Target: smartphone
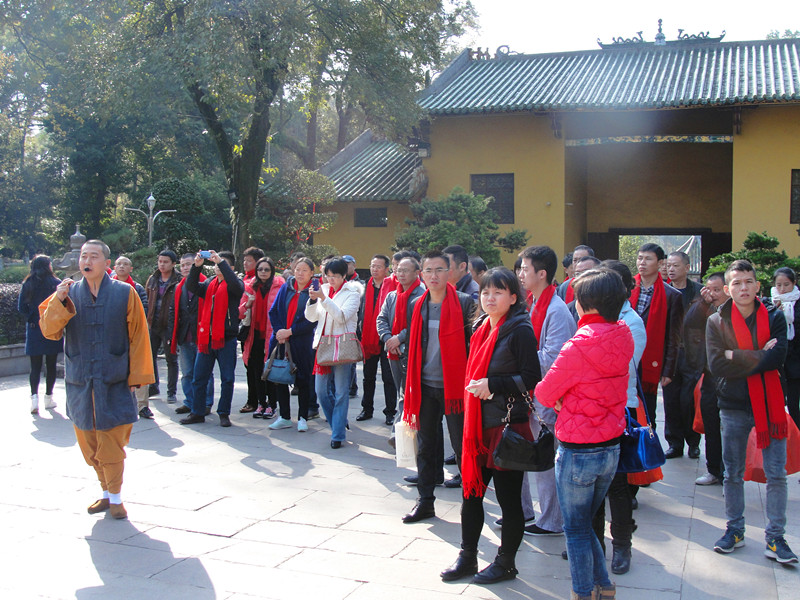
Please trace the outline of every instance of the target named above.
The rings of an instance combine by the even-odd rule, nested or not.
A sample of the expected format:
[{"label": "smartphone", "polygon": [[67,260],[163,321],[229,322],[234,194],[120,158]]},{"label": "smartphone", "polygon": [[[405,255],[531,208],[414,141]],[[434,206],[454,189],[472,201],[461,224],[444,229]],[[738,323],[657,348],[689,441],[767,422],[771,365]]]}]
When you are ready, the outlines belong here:
[{"label": "smartphone", "polygon": [[210,259],[211,257],[211,252],[208,250],[201,250],[199,253],[202,258],[206,259]]},{"label": "smartphone", "polygon": [[320,287],[320,283],[319,279],[315,278],[313,278],[311,282],[312,287],[315,291],[319,291]]}]

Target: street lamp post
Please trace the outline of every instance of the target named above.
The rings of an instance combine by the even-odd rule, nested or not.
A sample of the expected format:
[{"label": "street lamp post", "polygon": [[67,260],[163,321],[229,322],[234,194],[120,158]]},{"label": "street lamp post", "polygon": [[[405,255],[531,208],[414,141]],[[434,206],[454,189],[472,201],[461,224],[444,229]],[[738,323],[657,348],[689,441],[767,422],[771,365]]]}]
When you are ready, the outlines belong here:
[{"label": "street lamp post", "polygon": [[153,213],[156,201],[152,193],[151,192],[146,200],[149,210],[149,214],[138,208],[125,207],[124,209],[141,213],[147,219],[148,231],[148,247],[152,246],[153,226],[157,217],[163,213],[173,213],[178,211],[171,209],[159,210],[154,216]]}]

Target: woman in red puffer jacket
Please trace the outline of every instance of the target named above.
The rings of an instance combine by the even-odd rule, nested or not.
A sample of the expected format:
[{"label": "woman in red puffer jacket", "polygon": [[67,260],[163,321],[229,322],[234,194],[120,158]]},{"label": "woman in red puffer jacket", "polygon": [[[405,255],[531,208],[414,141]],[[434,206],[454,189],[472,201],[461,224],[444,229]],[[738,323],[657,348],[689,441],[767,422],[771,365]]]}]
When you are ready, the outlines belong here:
[{"label": "woman in red puffer jacket", "polygon": [[615,597],[615,588],[609,580],[602,548],[591,527],[593,516],[605,497],[616,471],[619,460],[619,441],[625,425],[625,407],[627,400],[628,368],[633,355],[634,343],[628,326],[617,318],[628,295],[619,273],[606,268],[588,270],[574,282],[577,310],[580,318],[578,331],[564,346],[543,380],[535,387],[535,396],[543,405],[553,407],[559,412],[556,424],[556,435],[559,441],[555,467],[556,486],[563,517],[573,589],[572,600],[596,598],[611,599]]}]

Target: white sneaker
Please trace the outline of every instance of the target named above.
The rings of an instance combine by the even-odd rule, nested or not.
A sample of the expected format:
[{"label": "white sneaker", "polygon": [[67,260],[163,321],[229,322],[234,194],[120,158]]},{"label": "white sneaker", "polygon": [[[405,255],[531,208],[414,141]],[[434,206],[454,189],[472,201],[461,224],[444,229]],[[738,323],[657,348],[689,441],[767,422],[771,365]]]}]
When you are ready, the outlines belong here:
[{"label": "white sneaker", "polygon": [[31,396],[31,411],[30,409],[31,414],[38,414],[39,412],[39,399],[38,394],[34,394],[32,395]]},{"label": "white sneaker", "polygon": [[57,406],[56,402],[53,399],[53,395],[51,394],[47,394],[43,397],[45,401],[44,408],[48,410],[56,408]]},{"label": "white sneaker", "polygon": [[308,427],[306,419],[305,419],[301,417],[298,419],[297,430],[299,432],[306,432],[308,431]]},{"label": "white sneaker", "polygon": [[290,428],[292,427],[292,421],[289,419],[285,419],[280,417],[275,421],[269,425],[269,430],[276,430]]},{"label": "white sneaker", "polygon": [[706,473],[696,479],[695,483],[702,486],[713,485],[719,483],[719,479],[711,473]]}]

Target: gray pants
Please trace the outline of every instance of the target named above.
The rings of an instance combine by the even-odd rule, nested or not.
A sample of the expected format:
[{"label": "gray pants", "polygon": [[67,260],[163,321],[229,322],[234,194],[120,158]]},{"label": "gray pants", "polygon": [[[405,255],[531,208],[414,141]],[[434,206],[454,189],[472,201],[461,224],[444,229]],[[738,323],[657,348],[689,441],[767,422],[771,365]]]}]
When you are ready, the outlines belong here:
[{"label": "gray pants", "polygon": [[[555,468],[544,472],[533,472],[537,485],[541,516],[537,523],[542,529],[558,532],[563,531],[563,520],[557,496],[555,478]],[[535,516],[527,471],[523,477],[522,494],[522,503],[525,519],[529,520]],[[551,431],[555,432],[556,413],[554,409],[545,407],[534,398],[534,404],[537,412]],[[532,414],[530,418],[530,424],[535,439],[539,435],[540,427],[538,419]]]}]

